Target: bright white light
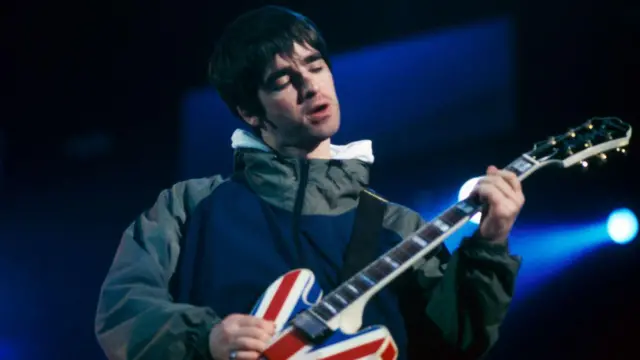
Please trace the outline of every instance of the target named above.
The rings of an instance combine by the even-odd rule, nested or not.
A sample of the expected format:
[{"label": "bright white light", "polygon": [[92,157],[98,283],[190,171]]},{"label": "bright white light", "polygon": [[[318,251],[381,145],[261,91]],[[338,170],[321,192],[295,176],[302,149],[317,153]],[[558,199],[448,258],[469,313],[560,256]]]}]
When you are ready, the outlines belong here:
[{"label": "bright white light", "polygon": [[[464,183],[459,192],[458,197],[458,202],[468,197],[473,190],[477,183],[483,176],[479,176],[474,178],[470,179]],[[480,222],[481,216],[480,212],[471,218],[470,222],[477,224],[481,223]]]},{"label": "bright white light", "polygon": [[610,214],[607,221],[607,230],[610,237],[615,243],[624,244],[630,242],[635,238],[638,232],[638,221],[634,213],[628,209],[625,208],[621,209],[617,209]]}]

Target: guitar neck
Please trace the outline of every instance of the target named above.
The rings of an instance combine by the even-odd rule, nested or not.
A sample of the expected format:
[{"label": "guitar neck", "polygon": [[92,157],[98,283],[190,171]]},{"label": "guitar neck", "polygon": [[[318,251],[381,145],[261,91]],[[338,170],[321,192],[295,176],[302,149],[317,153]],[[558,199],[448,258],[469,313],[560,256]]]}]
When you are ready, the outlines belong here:
[{"label": "guitar neck", "polygon": [[[483,204],[474,196],[456,203],[438,216],[404,239],[390,250],[338,287],[306,311],[302,312],[292,320],[292,325],[309,339],[319,341],[337,325],[330,322],[341,314],[357,301],[361,300],[353,309],[364,306],[369,299],[410,267],[434,252],[447,237],[457,230],[483,208]],[[614,149],[618,152],[625,152],[620,148],[628,145],[631,137],[632,129],[630,125],[615,117],[593,117],[583,124],[564,133],[553,136],[534,144],[533,149],[510,163],[505,169],[516,174],[521,181],[543,166],[554,164],[567,168],[581,162],[584,167],[586,159],[597,156],[603,161],[607,158],[604,153]]]},{"label": "guitar neck", "polygon": [[[453,205],[373,262],[338,287],[309,310],[327,323],[361,297],[371,297],[400,275],[411,266],[431,253],[449,236],[468,221],[473,216],[482,209],[482,205],[476,197],[469,197]],[[540,167],[541,163],[526,155],[522,155],[504,169],[515,173],[521,181]]]}]

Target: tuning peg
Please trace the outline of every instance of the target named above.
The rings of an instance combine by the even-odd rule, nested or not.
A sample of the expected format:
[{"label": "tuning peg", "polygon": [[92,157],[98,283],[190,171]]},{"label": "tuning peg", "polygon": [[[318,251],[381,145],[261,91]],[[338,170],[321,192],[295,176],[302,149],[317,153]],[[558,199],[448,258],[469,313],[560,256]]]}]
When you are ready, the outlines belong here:
[{"label": "tuning peg", "polygon": [[591,146],[592,146],[592,145],[591,141],[587,140],[584,145],[585,148],[587,148]]},{"label": "tuning peg", "polygon": [[583,160],[580,163],[583,168],[586,169],[588,166],[589,165],[587,161]]},{"label": "tuning peg", "polygon": [[555,145],[556,143],[556,139],[554,137],[550,137],[548,140],[548,143],[552,145]]},{"label": "tuning peg", "polygon": [[598,162],[598,165],[605,165],[607,161],[608,158],[606,154],[605,153],[601,153],[595,156],[598,158],[597,164]]},{"label": "tuning peg", "polygon": [[622,148],[616,148],[616,151],[621,153],[621,154],[625,155],[627,154],[626,149]]}]

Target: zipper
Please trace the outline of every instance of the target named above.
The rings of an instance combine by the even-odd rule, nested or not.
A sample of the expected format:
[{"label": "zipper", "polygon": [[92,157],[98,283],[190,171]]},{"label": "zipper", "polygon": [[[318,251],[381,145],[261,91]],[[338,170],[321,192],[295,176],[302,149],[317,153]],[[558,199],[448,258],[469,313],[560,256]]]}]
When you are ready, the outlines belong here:
[{"label": "zipper", "polygon": [[294,245],[297,257],[297,267],[300,268],[304,267],[303,254],[301,241],[300,220],[308,181],[309,171],[309,163],[307,159],[300,159],[298,163],[298,173],[299,183],[293,209],[293,213],[292,230]]}]

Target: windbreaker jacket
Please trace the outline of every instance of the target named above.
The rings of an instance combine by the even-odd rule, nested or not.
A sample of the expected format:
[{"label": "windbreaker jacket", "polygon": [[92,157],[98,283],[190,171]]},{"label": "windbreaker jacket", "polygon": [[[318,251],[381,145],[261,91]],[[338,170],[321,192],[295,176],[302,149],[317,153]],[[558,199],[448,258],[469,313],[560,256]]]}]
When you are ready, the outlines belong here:
[{"label": "windbreaker jacket", "polygon": [[[328,160],[287,158],[274,153],[246,132],[236,132],[234,136],[235,162],[233,175],[225,178],[219,175],[180,182],[161,192],[155,204],[137,218],[125,231],[100,292],[95,327],[99,343],[109,359],[145,359],[154,360],[211,359],[207,337],[212,327],[229,314],[249,312],[259,297],[275,279],[293,268],[309,268],[326,294],[337,286],[346,248],[349,241],[360,192],[368,186],[370,165],[373,161],[369,142],[332,147],[333,158]],[[364,310],[363,326],[381,324],[388,328],[399,348],[399,360],[407,359],[409,346],[423,350],[424,354],[411,356],[431,359],[478,358],[486,354],[498,338],[499,328],[512,298],[521,258],[510,254],[506,246],[490,244],[474,236],[467,239],[451,255],[445,247],[428,256],[375,296]],[[425,223],[418,213],[397,204],[388,202],[379,239],[370,240],[381,255]],[[425,330],[408,333],[422,325]]]}]

